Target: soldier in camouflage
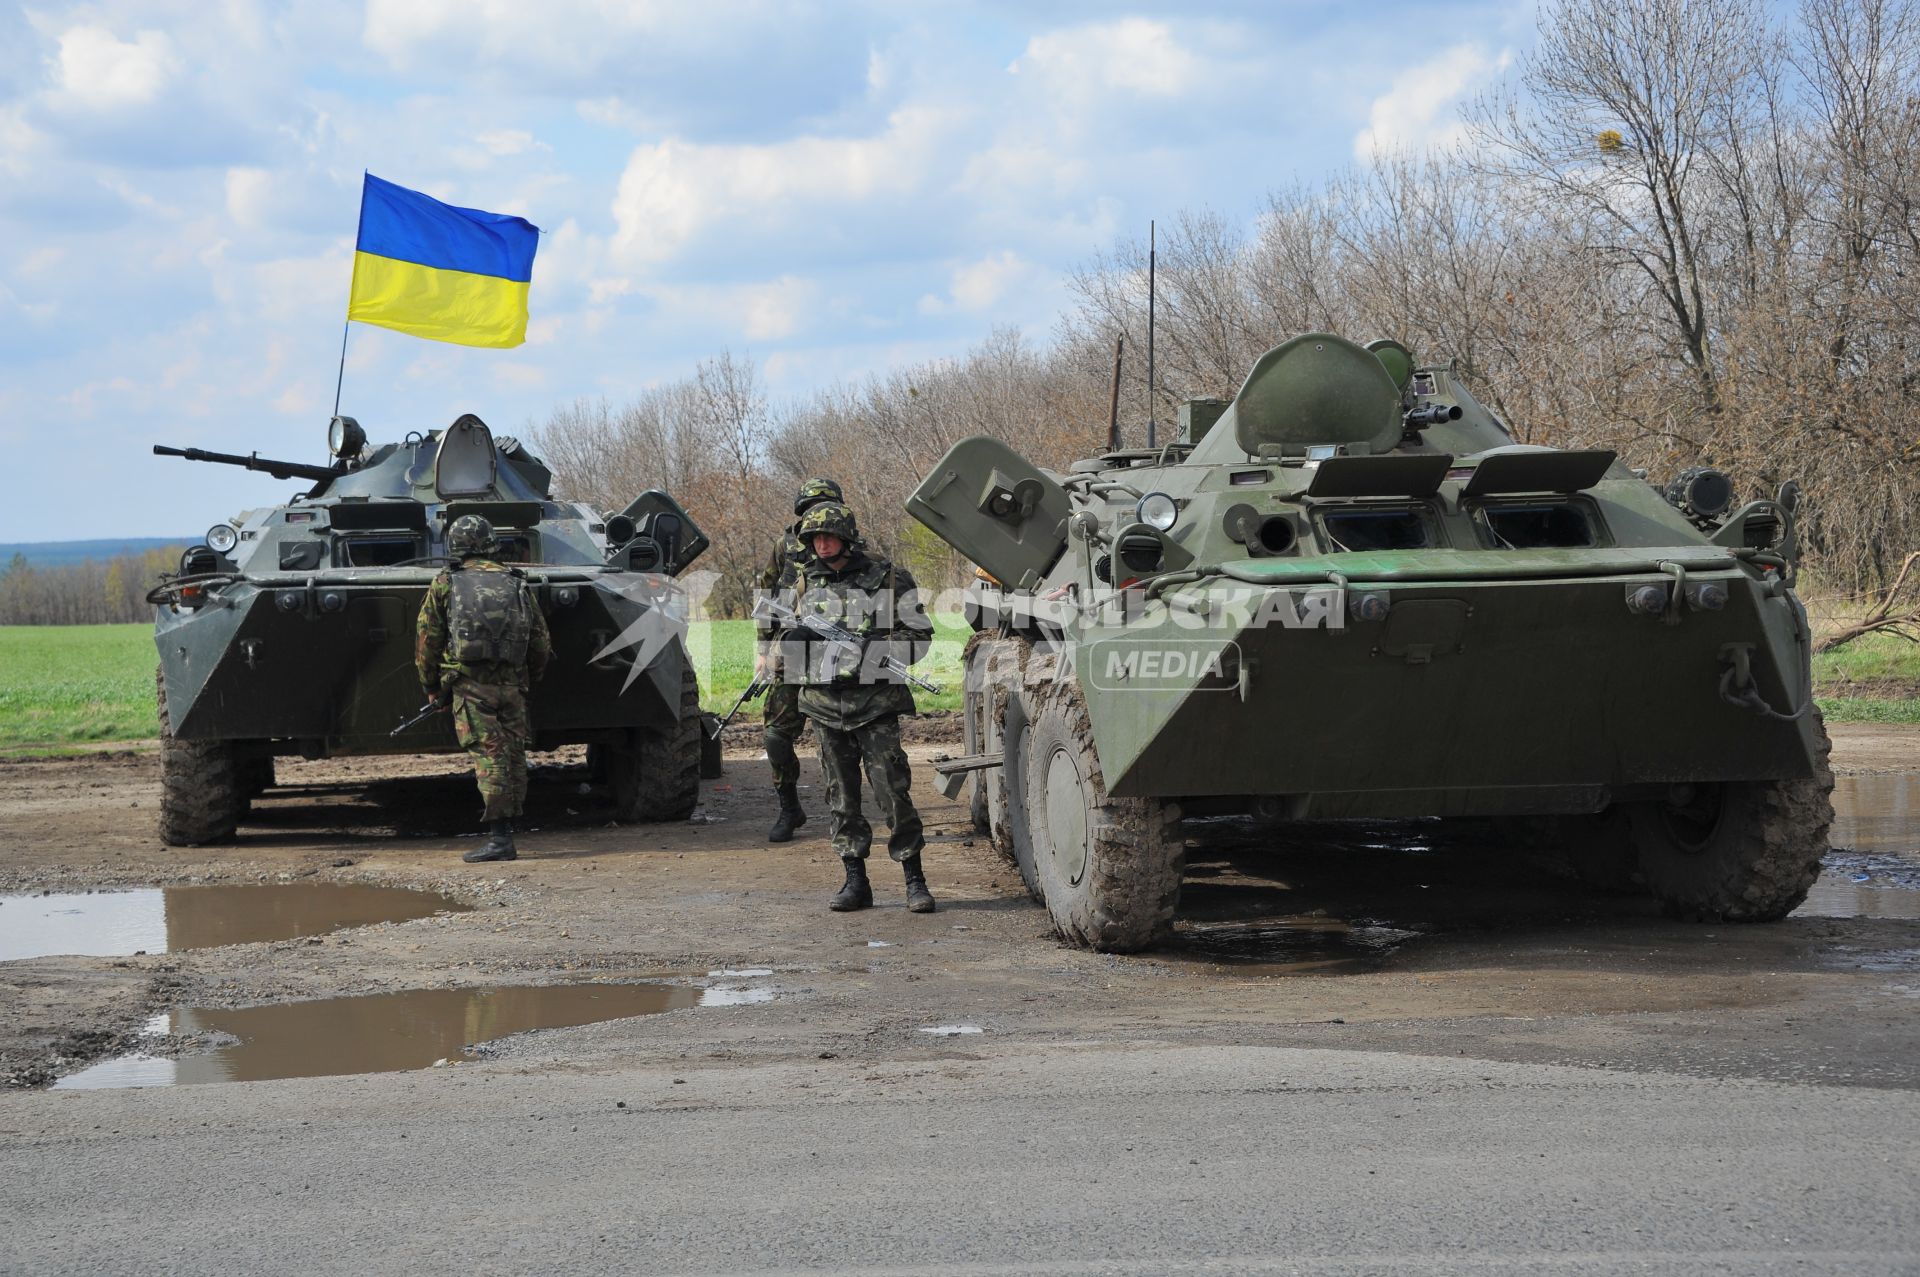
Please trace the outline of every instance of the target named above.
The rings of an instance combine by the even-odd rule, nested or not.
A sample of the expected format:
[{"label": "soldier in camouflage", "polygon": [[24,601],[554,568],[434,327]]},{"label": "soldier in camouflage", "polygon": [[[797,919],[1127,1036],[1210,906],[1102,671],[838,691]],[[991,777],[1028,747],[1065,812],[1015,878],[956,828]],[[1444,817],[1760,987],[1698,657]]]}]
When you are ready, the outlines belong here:
[{"label": "soldier in camouflage", "polygon": [[[764,743],[779,806],[776,818],[768,834],[768,842],[787,842],[808,819],[798,799],[799,763],[795,746],[805,724],[798,707],[799,687],[794,681],[782,677],[769,623],[759,624],[755,678],[771,680],[764,708]],[[779,538],[757,584],[765,592],[792,590],[811,551],[798,534],[798,521],[809,509],[824,502],[841,502],[842,490],[834,480],[813,477],[801,485],[794,502],[795,521]]]},{"label": "soldier in camouflage", "polygon": [[783,636],[781,660],[804,674],[798,705],[819,739],[831,813],[831,840],[845,867],[845,883],[829,903],[836,912],[870,907],[874,898],[865,865],[873,834],[862,808],[861,775],[863,766],[890,829],[888,852],[903,867],[909,910],[930,913],[937,906],[926,882],[920,857],[925,844],[921,820],[910,796],[911,772],[900,739],[899,716],[916,712],[910,689],[878,667],[879,658],[889,653],[910,664],[927,654],[933,632],[910,574],[861,549],[854,513],[843,504],[825,501],[809,510],[796,527],[810,551],[798,574],[796,611],[821,611],[865,640],[857,654],[794,634]]},{"label": "soldier in camouflage", "polygon": [[466,862],[509,861],[517,858],[511,821],[522,812],[526,788],[526,751],[532,740],[528,703],[529,682],[543,676],[551,651],[547,624],[521,573],[493,560],[498,548],[490,523],[477,515],[464,515],[454,521],[446,536],[451,563],[429,585],[417,620],[416,669],[429,698],[450,708],[457,739],[472,757],[489,831],[487,842],[462,856]]}]

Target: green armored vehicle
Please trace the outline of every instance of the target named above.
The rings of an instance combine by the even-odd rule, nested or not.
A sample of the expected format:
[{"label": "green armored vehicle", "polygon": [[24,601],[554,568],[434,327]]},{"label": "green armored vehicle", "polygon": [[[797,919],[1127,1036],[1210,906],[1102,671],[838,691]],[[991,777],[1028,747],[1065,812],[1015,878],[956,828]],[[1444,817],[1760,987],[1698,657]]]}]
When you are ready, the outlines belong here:
[{"label": "green armored vehicle", "polygon": [[1181,817],[1240,816],[1267,821],[1435,817],[1490,818],[1593,878],[1642,886],[1677,914],[1734,920],[1777,920],[1802,901],[1817,874],[1831,816],[1827,737],[1811,698],[1808,619],[1794,591],[1796,486],[1734,509],[1727,476],[1694,468],[1658,490],[1607,452],[1519,445],[1446,367],[1421,367],[1402,345],[1309,333],[1264,354],[1233,400],[1186,404],[1178,440],[1156,450],[1111,452],[1050,474],[987,436],[957,443],[908,500],[907,510],[991,577],[969,595],[975,634],[966,652],[966,757],[937,766],[952,794],[970,782],[975,814],[1070,941],[1112,951],[1140,949],[1169,932],[1182,883]]},{"label": "green armored vehicle", "polygon": [[241,466],[310,485],[294,499],[215,524],[154,592],[163,777],[160,833],[169,845],[193,845],[230,837],[255,796],[274,783],[274,758],[457,752],[449,717],[432,713],[399,731],[422,705],[414,664],[416,620],[425,589],[446,561],[446,531],[461,514],[480,514],[497,529],[501,560],[522,568],[548,621],[554,655],[531,700],[535,750],[586,742],[605,778],[620,820],[684,819],[697,804],[702,738],[696,677],[684,643],[685,596],[674,580],[709,544],[701,530],[665,492],[649,491],[612,516],[552,498],[548,468],[522,445],[467,414],[447,428],[372,447],[353,418],[335,417],[328,432],[333,464],[323,466],[156,446],[154,453]]}]

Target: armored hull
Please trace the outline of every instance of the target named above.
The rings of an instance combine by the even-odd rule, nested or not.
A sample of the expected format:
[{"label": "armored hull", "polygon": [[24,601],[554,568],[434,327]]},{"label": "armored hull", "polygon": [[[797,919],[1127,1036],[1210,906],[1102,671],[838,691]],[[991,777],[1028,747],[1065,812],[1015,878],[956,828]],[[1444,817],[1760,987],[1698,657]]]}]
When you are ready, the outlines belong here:
[{"label": "armored hull", "polygon": [[1444,368],[1419,368],[1392,342],[1365,349],[1316,333],[1263,356],[1234,402],[1191,414],[1182,441],[1151,452],[1105,454],[1058,473],[1040,471],[991,438],[959,443],[907,503],[910,511],[994,578],[975,592],[967,710],[976,812],[1069,937],[1105,948],[1138,948],[1166,932],[1178,893],[1179,817],[1236,813],[1272,819],[1519,817],[1595,877],[1636,878],[1681,913],[1732,918],[1780,917],[1803,897],[1816,872],[1829,816],[1825,734],[1811,705],[1808,623],[1794,591],[1792,496],[1708,509],[1719,490],[1698,471],[1672,501],[1609,454],[1519,446]]},{"label": "armored hull", "polygon": [[200,843],[231,835],[253,795],[271,781],[273,757],[452,752],[459,749],[446,716],[433,714],[397,731],[420,710],[423,694],[414,665],[415,629],[425,591],[446,562],[446,530],[460,514],[480,514],[496,526],[502,559],[523,573],[548,623],[553,656],[531,703],[536,750],[583,743],[597,747],[619,816],[626,819],[666,819],[687,815],[696,800],[700,749],[698,689],[684,641],[685,597],[674,579],[707,545],[698,528],[666,493],[648,492],[616,515],[553,499],[546,467],[514,440],[497,440],[479,419],[465,416],[452,427],[372,449],[336,424],[338,462],[328,468],[186,452],[189,459],[225,461],[311,482],[309,492],[217,525],[153,594],[166,781],[161,833],[171,843]]}]

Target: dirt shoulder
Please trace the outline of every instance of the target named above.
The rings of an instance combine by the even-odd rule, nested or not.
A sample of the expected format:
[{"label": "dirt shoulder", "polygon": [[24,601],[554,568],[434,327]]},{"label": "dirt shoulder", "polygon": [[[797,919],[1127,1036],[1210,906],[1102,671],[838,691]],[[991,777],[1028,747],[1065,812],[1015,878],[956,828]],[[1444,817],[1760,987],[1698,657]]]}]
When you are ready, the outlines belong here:
[{"label": "dirt shoulder", "polygon": [[[699,818],[686,824],[619,827],[567,758],[541,760],[518,863],[464,866],[478,805],[460,759],[282,761],[278,781],[231,846],[175,851],[157,842],[158,758],[112,754],[0,764],[0,891],[81,890],[118,885],[301,880],[381,883],[448,891],[474,911],[356,929],[319,939],[118,958],[49,957],[0,965],[0,1073],[33,1085],[117,1048],[152,1011],[175,1005],[230,1006],[407,989],[614,979],[726,985],[728,970],[768,969],[772,1002],[723,1010],[693,1010],[513,1040],[499,1054],[574,1069],[616,1059],[936,1058],[953,1047],[922,1030],[961,1023],[1001,1037],[1042,1043],[1106,1039],[1297,1042],[1543,1061],[1644,1059],[1648,1067],[1738,1068],[1763,1076],[1803,1069],[1865,1085],[1911,1085],[1920,1073],[1920,1003],[1887,990],[1919,981],[1909,921],[1802,917],[1772,927],[1700,928],[1663,921],[1640,901],[1598,898],[1471,841],[1439,849],[1417,831],[1193,845],[1177,943],[1158,953],[1122,959],[1062,947],[1010,868],[916,770],[938,914],[906,914],[894,868],[874,862],[880,906],[863,914],[833,915],[823,905],[837,883],[816,764],[807,762],[805,799],[813,820],[785,847],[763,841],[774,810],[765,763],[752,748],[730,748],[725,777],[705,784]],[[1920,729],[1844,724],[1834,730],[1837,770],[1904,771],[1920,756]],[[910,747],[916,764],[953,747],[924,741]],[[1894,953],[1891,971],[1861,957]]]}]

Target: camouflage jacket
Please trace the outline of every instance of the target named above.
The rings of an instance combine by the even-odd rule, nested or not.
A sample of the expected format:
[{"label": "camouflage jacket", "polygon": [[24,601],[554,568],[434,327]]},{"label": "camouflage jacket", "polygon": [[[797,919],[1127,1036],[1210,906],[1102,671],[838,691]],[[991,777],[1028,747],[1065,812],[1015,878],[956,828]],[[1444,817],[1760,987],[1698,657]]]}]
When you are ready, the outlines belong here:
[{"label": "camouflage jacket", "polygon": [[[522,581],[521,594],[530,616],[525,663],[498,661],[459,662],[449,655],[449,624],[453,589],[452,576],[454,569],[443,569],[429,585],[418,616],[416,631],[416,671],[423,687],[432,691],[459,677],[479,683],[523,687],[543,676],[551,654],[549,630],[540,608]],[[459,571],[505,573],[518,577],[513,570],[491,560],[475,559],[467,561]]]},{"label": "camouflage jacket", "polygon": [[[758,579],[758,589],[768,593],[794,590],[806,563],[811,559],[811,550],[796,532],[798,521],[787,528],[775,543],[769,558]],[[756,633],[762,641],[772,638],[772,626],[768,623],[756,621]]]},{"label": "camouflage jacket", "polygon": [[781,635],[782,668],[803,681],[799,699],[801,712],[828,727],[849,731],[886,715],[916,713],[910,687],[877,668],[878,657],[888,653],[911,665],[926,656],[934,633],[911,574],[855,546],[843,567],[837,570],[809,555],[797,573],[795,610],[826,614],[864,639],[862,657],[852,668],[829,669],[828,644],[803,633]]}]

